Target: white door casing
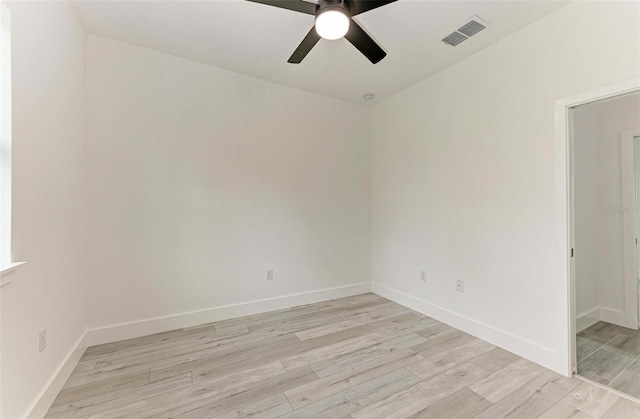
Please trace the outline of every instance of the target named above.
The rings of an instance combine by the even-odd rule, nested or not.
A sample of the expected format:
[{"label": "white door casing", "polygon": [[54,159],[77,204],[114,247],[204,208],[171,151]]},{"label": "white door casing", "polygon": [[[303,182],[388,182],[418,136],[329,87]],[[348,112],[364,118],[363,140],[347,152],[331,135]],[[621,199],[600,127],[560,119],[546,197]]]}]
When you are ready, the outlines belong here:
[{"label": "white door casing", "polygon": [[634,136],[640,136],[640,129],[622,131],[620,136],[622,201],[623,231],[623,266],[625,290],[623,326],[634,329],[638,329],[638,285],[636,261],[636,209]]},{"label": "white door casing", "polygon": [[566,363],[565,375],[570,376],[576,371],[576,320],[575,297],[575,270],[573,264],[572,250],[575,246],[574,235],[574,225],[573,197],[574,183],[573,150],[571,115],[571,108],[584,104],[640,90],[640,77],[626,81],[606,86],[589,91],[559,99],[555,101],[555,149],[556,221],[558,232],[556,250],[559,256],[558,273],[563,279],[565,286],[566,293],[562,293],[566,303]]}]

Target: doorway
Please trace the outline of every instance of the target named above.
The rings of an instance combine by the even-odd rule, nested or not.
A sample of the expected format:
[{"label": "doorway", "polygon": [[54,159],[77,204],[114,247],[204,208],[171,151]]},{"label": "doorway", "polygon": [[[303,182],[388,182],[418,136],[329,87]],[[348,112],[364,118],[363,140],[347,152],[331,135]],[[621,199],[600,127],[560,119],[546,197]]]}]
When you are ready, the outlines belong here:
[{"label": "doorway", "polygon": [[640,214],[638,202],[640,181],[640,144],[635,138],[640,138],[640,92],[634,92],[569,107],[572,168],[571,185],[571,238],[573,255],[572,262],[575,343],[574,352],[575,371],[581,376],[640,398],[640,370],[639,291],[637,227]]}]

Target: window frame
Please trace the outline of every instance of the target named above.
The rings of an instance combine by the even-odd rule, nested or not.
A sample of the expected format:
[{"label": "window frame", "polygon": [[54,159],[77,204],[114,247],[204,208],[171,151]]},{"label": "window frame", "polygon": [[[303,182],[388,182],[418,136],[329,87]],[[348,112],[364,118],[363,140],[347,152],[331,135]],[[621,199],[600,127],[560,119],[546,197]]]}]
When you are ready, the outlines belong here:
[{"label": "window frame", "polygon": [[6,281],[2,274],[12,271],[26,262],[12,262],[11,240],[12,182],[12,114],[11,109],[12,105],[11,84],[11,20],[10,11],[5,1],[0,1],[0,275],[1,279],[0,288],[11,283]]}]

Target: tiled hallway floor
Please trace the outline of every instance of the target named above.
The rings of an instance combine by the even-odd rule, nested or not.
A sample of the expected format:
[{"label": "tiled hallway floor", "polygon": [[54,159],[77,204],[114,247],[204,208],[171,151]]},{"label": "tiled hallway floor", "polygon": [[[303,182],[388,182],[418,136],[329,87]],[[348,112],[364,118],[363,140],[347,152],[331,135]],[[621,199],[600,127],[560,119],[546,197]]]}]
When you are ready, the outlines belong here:
[{"label": "tiled hallway floor", "polygon": [[630,329],[604,322],[599,322],[577,334],[577,348],[578,374],[590,379],[601,383],[640,399],[640,331]]}]

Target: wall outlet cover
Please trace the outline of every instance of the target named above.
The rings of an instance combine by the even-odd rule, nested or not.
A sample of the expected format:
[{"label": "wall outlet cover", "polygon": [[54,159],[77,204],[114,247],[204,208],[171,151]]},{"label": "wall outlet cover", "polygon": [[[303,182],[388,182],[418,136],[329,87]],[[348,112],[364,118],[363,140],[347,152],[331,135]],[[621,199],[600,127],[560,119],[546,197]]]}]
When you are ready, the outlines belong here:
[{"label": "wall outlet cover", "polygon": [[420,271],[420,280],[426,282],[427,278],[426,277],[426,271],[422,270],[424,271]]},{"label": "wall outlet cover", "polygon": [[460,292],[464,292],[464,281],[460,280],[456,280],[456,291]]},{"label": "wall outlet cover", "polygon": [[274,276],[274,274],[273,269],[269,269],[268,271],[267,269],[267,275],[266,279],[269,280],[273,280]]}]

